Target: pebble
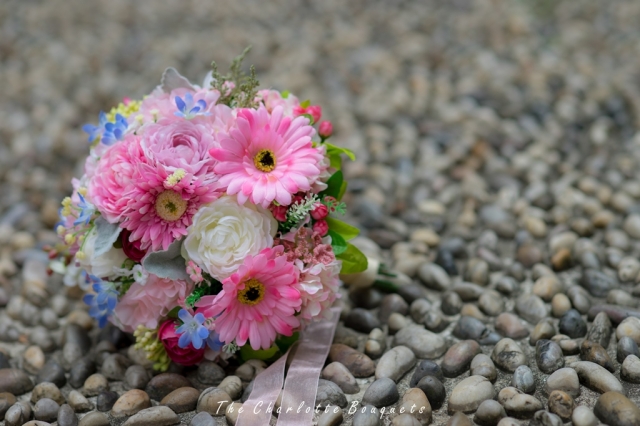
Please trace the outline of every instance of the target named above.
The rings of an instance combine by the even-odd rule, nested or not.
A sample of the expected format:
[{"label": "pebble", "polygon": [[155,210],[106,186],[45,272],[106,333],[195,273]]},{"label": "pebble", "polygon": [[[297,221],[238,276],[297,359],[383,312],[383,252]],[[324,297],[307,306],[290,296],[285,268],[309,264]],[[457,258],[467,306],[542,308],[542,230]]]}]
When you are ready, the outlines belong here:
[{"label": "pebble", "polygon": [[423,424],[428,424],[431,422],[432,414],[432,406],[430,401],[422,390],[417,388],[410,388],[403,394],[402,401],[397,410],[399,413],[404,406],[405,412],[413,416]]},{"label": "pebble", "polygon": [[622,364],[620,374],[622,380],[632,383],[640,383],[640,358],[635,355],[628,355]]},{"label": "pebble", "polygon": [[45,357],[44,353],[40,347],[36,346],[29,346],[25,351],[23,355],[23,367],[28,373],[33,374],[37,374],[44,365],[45,363]]},{"label": "pebble", "polygon": [[[242,364],[236,369],[235,373],[241,380],[246,381],[251,381],[256,376],[267,368],[267,365],[264,361],[256,359],[250,359]],[[342,330],[351,330],[346,328],[342,328]]]},{"label": "pebble", "polygon": [[384,352],[386,348],[386,336],[383,331],[379,328],[374,328],[369,334],[368,338],[365,344],[365,353],[374,359],[380,357]]},{"label": "pebble", "polygon": [[436,378],[441,381],[445,379],[440,365],[430,360],[421,360],[418,364],[410,380],[410,387],[415,387],[418,382],[425,376],[432,376]]},{"label": "pebble", "polygon": [[441,364],[442,371],[445,377],[456,377],[468,370],[471,362],[474,357],[481,352],[480,346],[475,340],[463,340],[450,347],[445,354]]},{"label": "pebble", "polygon": [[0,419],[3,418],[8,409],[14,404],[16,403],[16,399],[14,395],[10,393],[6,392],[2,392],[1,394],[0,392]]},{"label": "pebble", "polygon": [[634,355],[640,357],[640,351],[635,341],[631,338],[627,336],[623,336],[618,340],[617,347],[617,361],[622,364],[628,355]]},{"label": "pebble", "polygon": [[497,367],[509,372],[513,373],[519,365],[527,365],[527,358],[523,350],[516,342],[509,338],[504,338],[497,343],[492,352],[491,357],[492,361],[495,363]]},{"label": "pebble", "polygon": [[120,354],[112,354],[107,356],[103,363],[101,368],[101,372],[107,379],[116,380],[122,380],[125,376],[126,370],[132,363],[129,359],[124,356]]},{"label": "pebble", "polygon": [[426,263],[418,268],[418,276],[420,279],[428,288],[439,291],[446,291],[451,285],[451,278],[445,269],[439,265],[434,263]]},{"label": "pebble", "polygon": [[495,327],[496,331],[506,337],[517,340],[528,336],[529,332],[526,327],[522,324],[521,320],[515,315],[511,313],[503,312],[497,316],[495,323]]},{"label": "pebble", "polygon": [[76,361],[71,367],[68,383],[74,388],[78,388],[82,387],[88,377],[96,372],[96,367],[95,363],[91,357],[87,356]]},{"label": "pebble", "polygon": [[587,324],[582,318],[579,312],[574,309],[568,311],[560,318],[558,327],[561,334],[564,334],[572,338],[584,337],[587,333]]},{"label": "pebble", "polygon": [[624,392],[623,388],[618,379],[603,367],[597,364],[587,361],[579,361],[570,366],[575,369],[579,377],[581,383],[593,390],[600,393],[603,393],[611,391],[620,392]]},{"label": "pebble", "polygon": [[531,334],[529,341],[530,345],[536,345],[539,340],[547,339],[551,339],[556,333],[555,326],[554,328],[553,322],[550,318],[546,318],[538,322],[534,328]]},{"label": "pebble", "polygon": [[444,386],[442,382],[437,378],[433,376],[427,376],[423,377],[414,387],[421,389],[429,401],[431,406],[435,409],[439,409],[445,401],[446,397],[446,391]]},{"label": "pebble", "polygon": [[8,392],[18,396],[30,391],[35,387],[29,376],[23,371],[18,369],[4,368],[0,370],[0,392]]},{"label": "pebble", "polygon": [[394,335],[400,330],[408,325],[409,323],[405,316],[401,315],[397,313],[392,313],[389,318],[387,323],[388,327],[388,331],[389,335]]},{"label": "pebble", "polygon": [[198,367],[197,372],[197,376],[199,381],[204,384],[217,386],[224,378],[226,374],[224,370],[216,363],[209,361],[202,361]]},{"label": "pebble", "polygon": [[200,393],[197,389],[189,387],[182,387],[184,388],[179,388],[173,391],[163,398],[160,402],[161,405],[165,405],[172,409],[175,413],[181,413],[195,410]]},{"label": "pebble", "polygon": [[21,426],[27,422],[31,418],[32,411],[30,407],[27,403],[23,402],[17,402],[9,408],[5,414],[4,418],[5,422],[5,426]]},{"label": "pebble", "polygon": [[86,379],[84,383],[83,390],[84,395],[89,396],[94,396],[98,395],[101,391],[109,390],[109,384],[106,378],[102,374],[96,373],[90,376]]},{"label": "pebble", "polygon": [[340,407],[334,406],[328,406],[322,411],[322,413],[318,419],[317,426],[339,426],[343,421],[343,411]]},{"label": "pebble", "polygon": [[98,411],[106,412],[111,410],[118,399],[118,394],[115,392],[106,390],[99,393],[96,400],[96,407]]},{"label": "pebble", "polygon": [[[385,378],[389,378],[395,382],[399,381],[416,363],[416,358],[412,350],[404,346],[397,346],[385,353],[379,361],[376,367],[375,374],[376,379]],[[442,367],[444,373],[445,370],[444,361]],[[447,358],[445,354],[445,360]]]},{"label": "pebble", "polygon": [[370,405],[365,405],[358,408],[353,417],[352,426],[380,426],[381,422],[378,411],[374,406]]},{"label": "pebble", "polygon": [[[362,404],[369,404],[378,407],[389,406],[395,403],[399,400],[399,395],[398,390],[394,381],[388,378],[382,378],[374,381],[366,390],[362,398]],[[346,399],[344,405],[346,407]]]},{"label": "pebble", "polygon": [[55,360],[51,359],[45,363],[45,365],[41,368],[36,377],[36,383],[49,382],[53,383],[60,387],[64,386],[67,382],[64,369]]},{"label": "pebble", "polygon": [[585,406],[579,406],[574,409],[572,415],[571,420],[574,426],[598,426],[598,421],[596,417],[591,409]]},{"label": "pebble", "polygon": [[482,376],[470,376],[457,384],[452,391],[448,403],[448,411],[450,414],[457,411],[461,411],[465,413],[475,412],[483,401],[493,399],[496,391],[490,381],[486,378]]},{"label": "pebble", "polygon": [[532,294],[524,294],[516,299],[515,309],[520,316],[531,324],[535,324],[548,315],[546,306],[541,298]]},{"label": "pebble", "polygon": [[573,286],[568,289],[566,293],[570,300],[573,307],[577,311],[582,314],[586,314],[589,310],[591,306],[591,302],[588,293],[581,287],[577,286]]},{"label": "pebble", "polygon": [[216,425],[216,421],[214,419],[209,413],[205,412],[201,412],[192,417],[190,425],[193,426],[214,426]]},{"label": "pebble", "polygon": [[55,384],[47,382],[43,382],[35,386],[32,392],[30,402],[34,403],[43,398],[47,398],[51,399],[55,401],[59,404],[64,404],[65,400],[59,388]]},{"label": "pebble", "polygon": [[609,291],[617,287],[617,281],[615,278],[611,277],[600,271],[593,269],[586,269],[583,273],[580,283],[592,296],[599,297],[606,297]]},{"label": "pebble", "polygon": [[536,387],[536,383],[534,378],[533,373],[529,367],[525,365],[520,365],[513,374],[512,381],[512,386],[528,394],[534,394]]},{"label": "pebble", "polygon": [[548,407],[550,412],[558,416],[564,422],[568,422],[571,418],[575,405],[574,399],[567,393],[559,390],[554,390],[549,396],[548,403]]},{"label": "pebble", "polygon": [[52,400],[48,398],[42,398],[35,403],[34,410],[34,416],[36,420],[48,422],[52,422],[57,419],[57,415],[60,408],[59,404]]},{"label": "pebble", "polygon": [[551,312],[554,317],[558,318],[565,314],[572,307],[571,302],[567,296],[563,293],[559,293],[554,295],[551,301]]},{"label": "pebble", "polygon": [[329,356],[329,360],[332,362],[341,362],[356,378],[369,377],[375,374],[375,364],[368,356],[343,344],[333,344],[330,349]]},{"label": "pebble", "polygon": [[347,399],[344,393],[338,385],[330,381],[322,379],[319,379],[317,392],[316,397],[315,405],[327,406],[327,404],[336,405],[342,407],[346,407],[347,403]]},{"label": "pebble", "polygon": [[352,290],[349,294],[349,298],[354,302],[355,306],[367,309],[373,309],[378,307],[381,303],[383,296],[381,292],[375,289],[370,287],[364,288],[357,288]]},{"label": "pebble", "polygon": [[580,358],[585,361],[593,362],[605,368],[611,372],[615,372],[615,368],[612,361],[607,352],[602,346],[597,343],[592,342],[588,340],[584,340],[580,347]]},{"label": "pebble", "polygon": [[466,415],[459,411],[457,412],[456,412],[452,415],[447,423],[447,426],[472,426],[472,422],[470,420]]},{"label": "pebble", "polygon": [[543,408],[542,404],[538,399],[531,395],[526,394],[519,390],[513,387],[505,387],[498,393],[498,402],[504,407],[507,414],[514,417],[521,419],[531,418],[535,413]]},{"label": "pebble", "polygon": [[494,400],[486,400],[481,403],[476,412],[474,418],[475,423],[481,426],[496,426],[501,419],[507,417],[506,413],[504,409],[500,403]]},{"label": "pebble", "polygon": [[418,325],[411,325],[397,332],[394,338],[394,346],[402,345],[407,347],[413,351],[417,358],[422,358],[433,359],[442,356],[448,348],[445,340],[442,336],[433,333]]},{"label": "pebble", "polygon": [[191,387],[191,383],[184,376],[174,373],[161,373],[151,379],[145,389],[150,398],[154,400],[159,401],[174,390],[183,387]]},{"label": "pebble", "polygon": [[353,308],[344,321],[344,325],[357,331],[365,333],[368,333],[375,328],[380,328],[380,320],[370,311],[365,309],[359,308]]},{"label": "pebble", "polygon": [[60,408],[57,416],[58,426],[78,426],[78,419],[72,407],[67,404],[63,404]]},{"label": "pebble", "polygon": [[206,412],[214,416],[223,416],[228,406],[232,401],[229,395],[224,391],[215,387],[211,387],[206,389],[201,393],[197,402],[196,412]]},{"label": "pebble", "polygon": [[627,282],[634,281],[640,271],[640,262],[636,258],[632,257],[624,257],[619,263],[617,268],[618,272],[618,279],[623,282]]},{"label": "pebble", "polygon": [[401,414],[392,419],[391,426],[421,426],[421,422],[416,419],[416,418],[409,414]]},{"label": "pebble", "polygon": [[475,301],[479,299],[482,294],[484,294],[485,290],[484,288],[476,284],[465,282],[460,282],[452,285],[452,290],[460,296],[463,301]]},{"label": "pebble", "polygon": [[616,328],[616,336],[619,340],[625,337],[629,337],[634,340],[636,344],[640,345],[640,319],[632,316],[630,316],[622,321]]},{"label": "pebble", "polygon": [[93,409],[93,405],[86,397],[76,390],[72,390],[69,394],[67,398],[68,404],[72,407],[75,412],[84,412],[89,411]]},{"label": "pebble", "polygon": [[126,385],[131,389],[145,389],[149,382],[151,378],[149,374],[145,368],[140,365],[133,365],[128,367],[126,371],[124,376]]},{"label": "pebble", "polygon": [[147,408],[138,412],[138,413],[129,418],[122,426],[167,426],[180,423],[179,417],[169,407],[161,406],[154,406],[156,407]]},{"label": "pebble", "polygon": [[544,410],[541,410],[534,413],[533,417],[529,423],[529,426],[562,426],[563,424],[562,420],[556,415]]},{"label": "pebble", "polygon": [[110,424],[109,419],[104,413],[95,411],[90,413],[89,413],[80,419],[79,426],[109,426]]},{"label": "pebble", "polygon": [[614,391],[608,391],[599,397],[594,407],[594,414],[600,421],[610,426],[617,426],[640,425],[640,408],[626,397],[622,392]]},{"label": "pebble", "polygon": [[396,313],[402,315],[406,315],[409,311],[409,306],[405,300],[401,296],[397,294],[390,294],[385,296],[382,300],[378,313],[378,318],[382,324],[387,323],[391,314]]},{"label": "pebble", "polygon": [[417,299],[410,305],[410,312],[411,318],[418,323],[422,323],[427,315],[432,309],[432,304],[428,300],[424,299]]},{"label": "pebble", "polygon": [[461,316],[452,332],[454,336],[464,340],[470,339],[475,340],[482,345],[488,345],[495,344],[502,338],[499,334],[491,330],[478,319],[468,316]]},{"label": "pebble", "polygon": [[463,302],[459,295],[452,291],[450,291],[443,294],[441,300],[441,304],[440,308],[445,315],[454,315],[459,314],[462,308]]},{"label": "pebble", "polygon": [[546,380],[545,390],[548,395],[557,390],[565,392],[574,398],[578,397],[580,394],[580,384],[578,375],[573,368],[561,368],[552,373]]},{"label": "pebble", "polygon": [[490,316],[497,316],[504,311],[505,306],[504,302],[502,298],[498,292],[492,290],[488,290],[479,297],[478,301],[478,305],[481,310],[486,314]]},{"label": "pebble", "polygon": [[610,340],[613,330],[612,326],[611,321],[608,316],[605,312],[601,312],[596,315],[593,321],[585,339],[598,344],[605,348],[608,348]]},{"label": "pebble", "polygon": [[231,375],[233,376],[227,376],[217,387],[222,390],[226,392],[234,400],[238,399],[242,393],[242,383],[239,377]]},{"label": "pebble", "polygon": [[537,279],[533,287],[532,292],[546,302],[550,302],[554,296],[562,291],[562,286],[557,276],[553,275],[546,275]]},{"label": "pebble", "polygon": [[564,366],[565,363],[562,349],[560,347],[556,342],[544,339],[536,342],[536,361],[539,368],[544,374],[549,374]]},{"label": "pebble", "polygon": [[493,362],[490,357],[484,354],[478,354],[472,359],[470,366],[470,375],[475,375],[484,376],[492,382],[496,381],[497,375],[497,371]]},{"label": "pebble", "polygon": [[[321,376],[323,379],[331,381],[339,386],[345,394],[353,394],[358,393],[360,389],[354,377],[344,365],[338,362],[332,362],[323,369]],[[376,374],[379,367],[379,363],[376,370]]]},{"label": "pebble", "polygon": [[[242,406],[242,403],[235,402],[228,405],[225,413],[226,423],[229,425],[235,425],[240,413],[238,412]],[[211,419],[213,424],[213,419],[209,416]],[[209,413],[204,413],[207,414]]]}]

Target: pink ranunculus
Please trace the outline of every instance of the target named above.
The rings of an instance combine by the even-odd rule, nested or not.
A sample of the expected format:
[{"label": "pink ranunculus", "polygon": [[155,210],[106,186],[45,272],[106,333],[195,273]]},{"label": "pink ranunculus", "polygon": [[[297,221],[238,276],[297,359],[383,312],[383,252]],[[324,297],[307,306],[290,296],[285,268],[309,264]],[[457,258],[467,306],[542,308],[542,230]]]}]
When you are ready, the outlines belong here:
[{"label": "pink ranunculus", "polygon": [[289,116],[293,116],[293,109],[299,105],[299,101],[297,97],[290,94],[284,99],[279,91],[266,89],[258,91],[258,101],[261,101],[269,112],[271,112],[277,107],[282,107],[284,115]]},{"label": "pink ranunculus", "polygon": [[123,229],[120,236],[123,251],[128,258],[136,262],[140,262],[146,254],[146,251],[140,249],[140,241],[131,242],[129,238],[130,238],[131,233],[129,230]]},{"label": "pink ranunculus", "polygon": [[318,233],[321,236],[326,236],[329,230],[329,226],[326,220],[322,219],[324,220],[319,220],[314,223],[313,226],[313,231]]},{"label": "pink ranunculus", "polygon": [[341,262],[335,260],[328,264],[324,264],[320,262],[316,263],[308,267],[304,267],[303,261],[297,260],[294,262],[301,272],[297,287],[301,295],[302,303],[299,317],[304,324],[308,323],[318,316],[327,316],[333,303],[339,295],[338,291],[340,284],[338,277],[341,267]]},{"label": "pink ranunculus", "polygon": [[148,159],[161,165],[171,172],[181,168],[193,176],[213,175],[213,167],[215,160],[209,155],[208,151],[217,146],[214,136],[215,128],[209,123],[208,119],[194,119],[190,120],[182,119],[177,121],[164,118],[156,123],[150,124],[143,128],[140,143]]},{"label": "pink ranunculus", "polygon": [[286,219],[288,208],[287,206],[275,205],[272,204],[269,208],[275,219],[280,222],[285,222],[287,218]]},{"label": "pink ranunculus", "polygon": [[313,209],[310,213],[313,219],[317,220],[321,220],[326,218],[328,216],[329,212],[327,206],[321,203],[316,203],[316,204]]},{"label": "pink ranunculus", "polygon": [[114,311],[117,320],[125,331],[132,332],[140,325],[153,329],[157,327],[159,323],[173,308],[181,303],[193,290],[193,285],[183,281],[160,278],[150,273],[145,285],[134,283],[119,301]]},{"label": "pink ranunculus", "polygon": [[123,198],[123,194],[136,178],[134,176],[136,172],[137,165],[146,161],[144,154],[140,146],[139,137],[129,133],[122,141],[115,144],[107,149],[95,166],[95,172],[88,184],[88,194],[89,198],[103,216],[111,223],[116,223],[122,220],[122,214],[126,208],[127,200]]},{"label": "pink ranunculus", "polygon": [[295,116],[306,114],[310,115],[313,119],[313,123],[317,123],[320,119],[322,114],[322,110],[320,106],[316,105],[311,105],[306,107],[298,106],[293,108],[293,112]]},{"label": "pink ranunculus", "polygon": [[164,346],[168,356],[174,362],[186,366],[195,365],[203,360],[207,346],[205,345],[200,349],[195,349],[192,344],[184,348],[181,348],[178,343],[180,336],[175,331],[178,326],[174,319],[169,319],[161,324],[158,330],[158,338]]},{"label": "pink ranunculus", "polygon": [[215,329],[219,332],[221,341],[227,343],[234,341],[241,347],[248,342],[254,350],[267,349],[272,345],[278,334],[288,336],[299,326],[299,321],[295,314],[301,303],[300,294],[296,287],[299,271],[283,254],[283,246],[266,249],[256,256],[247,256],[238,271],[222,282],[223,288],[217,296],[204,296],[196,304],[206,317],[215,317]]}]

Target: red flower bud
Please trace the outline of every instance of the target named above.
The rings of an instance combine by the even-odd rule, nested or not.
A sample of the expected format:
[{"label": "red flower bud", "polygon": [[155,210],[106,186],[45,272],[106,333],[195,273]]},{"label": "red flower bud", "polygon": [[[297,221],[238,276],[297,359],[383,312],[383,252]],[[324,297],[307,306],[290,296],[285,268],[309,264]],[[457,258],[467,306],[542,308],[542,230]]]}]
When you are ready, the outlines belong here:
[{"label": "red flower bud", "polygon": [[278,206],[272,205],[270,209],[275,219],[280,222],[285,222],[286,220],[286,216],[288,208],[285,206]]},{"label": "red flower bud", "polygon": [[131,233],[129,230],[123,229],[120,234],[122,246],[123,251],[127,257],[136,262],[140,262],[146,254],[146,251],[140,249],[140,241],[131,242],[129,239]]},{"label": "red flower bud", "polygon": [[314,223],[313,227],[313,231],[318,233],[320,236],[324,236],[327,234],[329,230],[329,226],[326,220],[319,220]]},{"label": "red flower bud", "polygon": [[313,210],[310,213],[313,219],[318,220],[318,221],[324,219],[328,216],[329,212],[327,206],[321,203],[316,203]]},{"label": "red flower bud", "polygon": [[328,138],[332,135],[333,131],[333,127],[331,122],[329,121],[322,121],[319,126],[319,128],[318,132],[320,137],[324,139]]}]

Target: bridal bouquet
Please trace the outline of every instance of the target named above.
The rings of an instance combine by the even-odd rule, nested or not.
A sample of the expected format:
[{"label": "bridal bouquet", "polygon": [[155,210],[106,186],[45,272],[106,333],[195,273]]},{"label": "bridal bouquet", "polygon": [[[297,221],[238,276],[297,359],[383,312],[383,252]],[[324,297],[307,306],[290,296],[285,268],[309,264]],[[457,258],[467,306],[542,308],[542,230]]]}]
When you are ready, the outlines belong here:
[{"label": "bridal bouquet", "polygon": [[51,250],[52,270],[64,273],[64,283],[84,287],[90,315],[103,327],[108,321],[137,337],[137,347],[144,349],[160,371],[167,369],[170,360],[187,366],[240,350],[243,357],[275,355],[281,342],[291,341],[297,331],[326,314],[338,295],[339,275],[361,272],[367,268],[367,259],[350,241],[359,231],[339,219],[347,207],[341,200],[346,188],[341,169],[341,154],[354,158],[350,151],[327,142],[333,132],[331,122],[321,120],[321,108],[284,91],[258,90],[254,70],[248,75],[241,72],[242,55],[234,60],[228,75],[220,75],[215,66],[200,88],[170,68],[166,70],[158,87],[140,100],[125,99],[108,113],[100,112],[98,125],[84,125],[91,148],[81,178],[72,180],[73,194],[63,200],[57,232],[65,242]]}]

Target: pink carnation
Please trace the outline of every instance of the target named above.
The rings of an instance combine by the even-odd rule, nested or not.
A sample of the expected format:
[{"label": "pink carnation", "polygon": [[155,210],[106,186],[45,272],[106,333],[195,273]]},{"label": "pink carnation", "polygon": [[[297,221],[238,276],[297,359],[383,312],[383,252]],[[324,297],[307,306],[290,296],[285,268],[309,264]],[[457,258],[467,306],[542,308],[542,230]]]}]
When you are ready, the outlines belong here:
[{"label": "pink carnation", "polygon": [[282,205],[289,205],[292,200],[292,195],[299,191],[308,191],[321,173],[318,164],[324,159],[319,150],[312,146],[311,137],[315,131],[308,123],[308,119],[301,117],[293,119],[284,116],[282,107],[276,107],[271,114],[262,105],[258,110],[242,109],[238,112],[237,127],[231,129],[228,135],[220,134],[220,147],[210,151],[212,156],[219,161],[213,170],[220,175],[219,184],[230,195],[238,194],[238,202],[242,204],[249,199],[252,203],[261,205],[266,209],[273,200]]},{"label": "pink carnation", "polygon": [[189,120],[183,119],[176,121],[165,118],[156,123],[144,127],[140,143],[148,159],[166,167],[170,173],[178,169],[182,169],[195,176],[202,176],[213,172],[214,159],[209,155],[208,151],[217,146],[213,136],[214,129],[207,120],[200,119],[196,120]]},{"label": "pink carnation", "polygon": [[136,178],[134,178],[137,164],[145,161],[145,157],[140,145],[139,137],[129,133],[124,140],[115,144],[107,149],[95,166],[95,172],[88,185],[88,195],[90,200],[107,220],[112,223],[120,222],[128,200],[123,198],[124,193]]},{"label": "pink carnation", "polygon": [[195,178],[189,174],[180,174],[181,170],[171,173],[162,167],[153,167],[146,164],[140,164],[138,169],[139,177],[123,197],[126,207],[122,215],[125,219],[120,226],[131,231],[130,242],[140,241],[140,249],[156,251],[160,249],[166,250],[173,241],[187,234],[187,227],[191,224],[193,216],[198,210],[200,206],[214,200],[217,196],[211,185],[204,185],[202,181]]},{"label": "pink carnation", "polygon": [[290,336],[300,324],[295,314],[301,303],[300,292],[295,288],[298,281],[298,269],[282,255],[283,247],[266,248],[256,256],[248,255],[236,273],[223,281],[223,289],[217,296],[203,296],[195,306],[201,307],[205,316],[212,317],[218,316],[215,321],[215,328],[219,333],[219,339],[228,344],[235,340],[240,347],[249,341],[253,350],[270,348],[278,334]]},{"label": "pink carnation", "polygon": [[341,267],[341,261],[334,261],[326,265],[322,263],[317,263],[309,267],[305,267],[301,261],[297,260],[296,265],[301,271],[300,278],[297,287],[300,292],[302,303],[300,313],[300,319],[307,323],[320,315],[324,316],[327,315],[333,303],[339,295],[338,291],[340,284],[338,277]]},{"label": "pink carnation", "polygon": [[150,274],[145,285],[134,283],[116,305],[114,312],[115,317],[125,331],[132,332],[140,325],[153,329],[157,327],[160,320],[168,314],[171,309],[181,304],[184,300],[193,290],[193,286],[184,281],[164,279]]},{"label": "pink carnation", "polygon": [[258,92],[257,100],[264,104],[268,112],[272,112],[275,108],[279,106],[283,108],[284,115],[289,116],[293,116],[293,111],[295,107],[299,106],[300,103],[297,97],[291,94],[284,98],[279,91],[266,89]]}]

